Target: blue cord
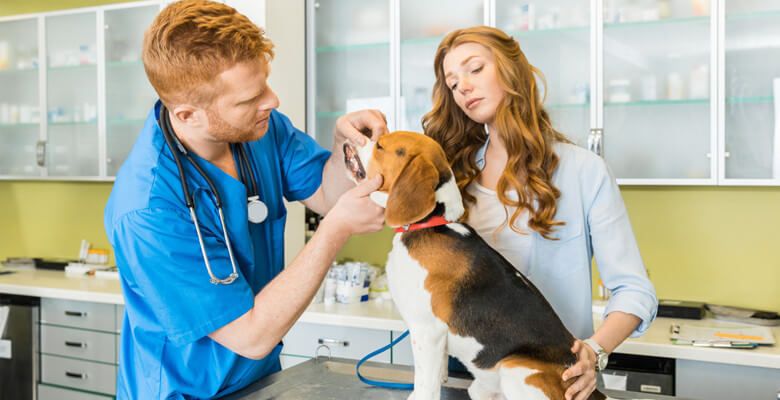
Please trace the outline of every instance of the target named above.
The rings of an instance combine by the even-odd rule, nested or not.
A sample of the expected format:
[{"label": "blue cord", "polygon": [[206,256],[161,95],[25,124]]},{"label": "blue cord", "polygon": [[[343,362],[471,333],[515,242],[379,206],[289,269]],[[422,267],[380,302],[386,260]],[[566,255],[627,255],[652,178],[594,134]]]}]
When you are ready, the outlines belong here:
[{"label": "blue cord", "polygon": [[407,330],[396,339],[395,339],[389,344],[379,349],[368,354],[357,363],[356,370],[357,377],[364,383],[375,386],[392,389],[409,390],[414,390],[414,385],[410,383],[403,383],[379,381],[368,379],[363,376],[360,372],[360,368],[362,364],[371,358],[386,351],[395,345],[409,335],[409,331]]}]

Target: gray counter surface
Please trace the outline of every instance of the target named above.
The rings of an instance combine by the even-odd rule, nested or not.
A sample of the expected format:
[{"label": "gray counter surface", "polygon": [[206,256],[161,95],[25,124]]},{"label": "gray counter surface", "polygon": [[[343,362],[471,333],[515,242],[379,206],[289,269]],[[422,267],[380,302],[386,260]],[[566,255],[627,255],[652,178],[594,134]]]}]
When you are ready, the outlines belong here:
[{"label": "gray counter surface", "polygon": [[[405,400],[409,395],[410,391],[379,388],[364,384],[355,376],[355,360],[319,358],[313,359],[265,378],[225,398],[232,400],[258,400],[263,399],[286,400],[305,400],[309,399],[328,400],[348,400],[355,399],[378,400]],[[413,382],[413,372],[411,367],[367,362],[361,368],[361,373],[367,378],[379,380],[399,382]],[[469,399],[466,389],[470,383],[469,380],[450,378],[442,390],[442,400],[465,400]],[[615,399],[635,400],[649,400],[682,399],[666,396],[639,393],[609,391],[604,390],[604,393]]]}]

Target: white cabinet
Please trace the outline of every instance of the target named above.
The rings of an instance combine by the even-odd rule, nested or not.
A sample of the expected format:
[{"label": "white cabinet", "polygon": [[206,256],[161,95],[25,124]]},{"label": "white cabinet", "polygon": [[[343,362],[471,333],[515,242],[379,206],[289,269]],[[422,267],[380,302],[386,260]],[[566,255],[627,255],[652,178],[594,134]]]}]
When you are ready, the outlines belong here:
[{"label": "white cabinet", "polygon": [[780,106],[774,91],[780,91],[780,52],[775,44],[780,40],[780,3],[768,0],[533,0],[519,3],[509,0],[472,0],[417,2],[402,0],[375,0],[364,2],[329,0],[308,0],[308,30],[307,126],[321,144],[330,148],[335,118],[357,108],[378,108],[387,115],[390,129],[422,130],[420,119],[430,108],[434,53],[442,37],[455,28],[484,24],[499,27],[516,38],[530,62],[546,76],[545,106],[556,128],[576,143],[603,155],[622,184],[683,185],[776,185],[780,183],[780,122],[775,122]]},{"label": "white cabinet", "polygon": [[156,96],[146,78],[140,58],[143,33],[160,9],[161,4],[158,0],[0,18],[0,100],[0,132],[6,144],[0,151],[0,179],[99,180],[112,179],[131,147]]}]

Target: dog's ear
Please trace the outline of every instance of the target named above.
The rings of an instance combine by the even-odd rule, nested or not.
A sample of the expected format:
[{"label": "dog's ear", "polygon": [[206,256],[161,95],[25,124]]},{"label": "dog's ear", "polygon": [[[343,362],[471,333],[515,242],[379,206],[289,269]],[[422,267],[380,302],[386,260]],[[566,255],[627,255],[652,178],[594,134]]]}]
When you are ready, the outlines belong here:
[{"label": "dog's ear", "polygon": [[415,156],[401,171],[398,177],[393,184],[388,197],[385,215],[386,223],[390,226],[396,227],[410,224],[420,220],[432,212],[436,205],[435,190],[439,180],[439,172],[432,163],[422,156]]}]

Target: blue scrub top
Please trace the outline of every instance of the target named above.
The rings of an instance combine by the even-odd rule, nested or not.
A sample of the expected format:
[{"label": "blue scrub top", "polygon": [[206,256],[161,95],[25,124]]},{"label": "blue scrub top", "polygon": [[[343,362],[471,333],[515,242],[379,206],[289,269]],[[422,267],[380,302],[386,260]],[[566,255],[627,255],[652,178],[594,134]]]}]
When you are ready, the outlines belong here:
[{"label": "blue scrub top", "polygon": [[[284,229],[286,214],[283,197],[289,201],[303,200],[311,196],[320,186],[323,168],[330,154],[307,135],[294,127],[286,116],[276,111],[271,112],[268,131],[262,138],[246,146],[257,182],[260,198],[268,206],[269,216],[262,224],[250,224],[247,218],[247,191],[242,183],[201,158],[192,155],[213,182],[222,198],[227,229],[240,277],[231,285],[214,285],[210,283],[193,222],[186,207],[177,168],[157,122],[160,106],[159,101],[150,113],[133,148],[118,174],[105,211],[104,222],[109,239],[114,248],[126,306],[121,337],[117,397],[121,399],[184,398],[210,398],[226,395],[280,369],[279,356],[281,344],[263,360],[251,360],[238,355],[206,336],[243,315],[253,307],[255,296],[284,266]],[[206,182],[185,157],[180,156],[192,195],[206,250],[215,276],[225,279],[232,271],[213,197]]]}]

